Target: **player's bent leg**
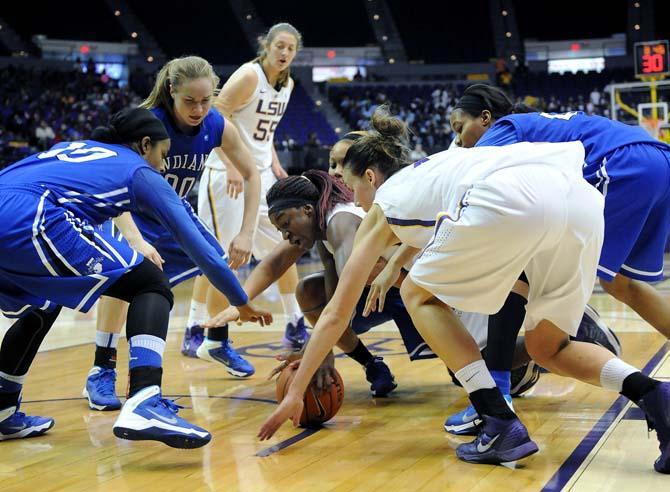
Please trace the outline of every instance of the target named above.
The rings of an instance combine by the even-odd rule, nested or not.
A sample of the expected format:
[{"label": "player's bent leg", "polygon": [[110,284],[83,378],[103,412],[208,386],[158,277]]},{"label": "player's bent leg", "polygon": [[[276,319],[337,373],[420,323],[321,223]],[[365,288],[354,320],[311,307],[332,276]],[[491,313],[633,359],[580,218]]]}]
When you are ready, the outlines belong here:
[{"label": "player's bent leg", "polygon": [[[485,363],[504,398],[512,408],[511,376],[513,361],[518,335],[524,320],[528,291],[527,279],[523,275],[515,284],[514,289],[508,296],[499,312],[488,317],[487,344],[484,354]],[[472,405],[446,419],[444,426],[446,431],[458,435],[474,435],[482,421]]]},{"label": "player's bent leg", "polygon": [[128,304],[124,301],[105,296],[98,301],[96,327],[96,348],[94,364],[88,374],[82,394],[87,400],[90,409],[101,411],[118,410],[122,404],[116,394],[115,386],[116,380],[116,373],[117,347],[119,335],[127,316]]},{"label": "player's bent leg", "polygon": [[124,404],[113,428],[114,434],[120,438],[132,440],[156,440],[176,448],[195,448],[207,444],[211,439],[211,435],[205,430],[188,422],[177,414],[179,407],[170,400],[163,398],[161,393],[162,373],[162,361],[170,312],[173,302],[173,297],[166,275],[153,264],[144,259],[144,262],[124,275],[105,292],[106,295],[122,299],[130,303],[126,330],[130,348],[129,361],[129,398]]},{"label": "player's bent leg", "polygon": [[559,328],[547,320],[542,320],[536,328],[526,333],[526,345],[531,356],[539,363],[556,373],[570,376],[576,379],[620,393],[636,404],[645,412],[649,428],[656,430],[661,454],[654,464],[655,470],[661,473],[670,473],[670,383],[658,381],[643,374],[637,369],[618,358],[605,348],[595,344],[569,340]]},{"label": "player's bent leg", "polygon": [[611,282],[599,277],[600,284],[606,292],[627,305],[637,313],[646,321],[666,337],[670,337],[670,303],[657,289],[645,282],[630,278],[620,273],[618,273]]},{"label": "player's bent leg", "polygon": [[283,345],[287,348],[295,350],[299,350],[309,338],[309,334],[305,325],[303,313],[301,312],[299,302],[296,297],[296,291],[298,284],[298,275],[296,265],[293,265],[278,279],[277,284],[280,294],[282,305],[287,319],[287,323],[282,341]]},{"label": "player's bent leg", "polygon": [[401,290],[402,298],[418,330],[429,345],[448,367],[454,367],[456,377],[463,385],[476,411],[482,418],[483,424],[479,433],[474,441],[457,446],[456,455],[466,462],[494,464],[522,459],[538,451],[537,445],[531,440],[525,427],[509,407],[488,371],[475,342],[452,310],[426,290],[414,283],[410,277],[404,281]]},{"label": "player's bent leg", "polygon": [[38,310],[33,311],[14,322],[5,335],[0,348],[0,441],[19,438],[35,437],[44,434],[56,424],[51,417],[29,416],[20,411],[21,395],[23,385],[28,370],[44,338],[60,313],[60,307],[53,311],[49,312]]}]

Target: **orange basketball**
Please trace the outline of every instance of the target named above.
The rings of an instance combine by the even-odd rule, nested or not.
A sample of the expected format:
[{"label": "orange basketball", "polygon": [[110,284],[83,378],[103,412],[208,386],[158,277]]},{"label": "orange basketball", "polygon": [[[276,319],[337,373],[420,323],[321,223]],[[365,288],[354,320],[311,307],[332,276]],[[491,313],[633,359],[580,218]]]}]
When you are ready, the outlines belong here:
[{"label": "orange basketball", "polygon": [[[317,394],[316,390],[310,385],[307,390],[303,400],[304,406],[300,421],[301,427],[317,427],[329,420],[337,413],[343,403],[344,393],[344,388],[343,381],[339,373],[335,369],[336,381],[320,393]],[[297,370],[287,366],[281,373],[277,381],[276,391],[278,403],[282,401]]]}]

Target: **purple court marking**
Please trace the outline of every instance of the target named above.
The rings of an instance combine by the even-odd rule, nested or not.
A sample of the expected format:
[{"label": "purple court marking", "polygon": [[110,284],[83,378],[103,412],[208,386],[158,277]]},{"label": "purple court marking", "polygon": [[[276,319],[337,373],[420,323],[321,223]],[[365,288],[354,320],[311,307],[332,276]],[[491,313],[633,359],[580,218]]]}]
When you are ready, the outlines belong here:
[{"label": "purple court marking", "polygon": [[[605,433],[611,426],[616,418],[623,410],[629,401],[626,397],[620,396],[603,415],[587,435],[582,440],[570,456],[565,461],[543,488],[541,492],[560,492],[576,472]],[[654,369],[669,350],[669,344],[666,342],[644,367],[641,371],[647,376]]]},{"label": "purple court marking", "polygon": [[312,435],[322,429],[317,427],[316,429],[306,429],[294,436],[290,438],[280,442],[270,447],[264,449],[256,453],[255,456],[262,457],[266,457],[271,455]]}]

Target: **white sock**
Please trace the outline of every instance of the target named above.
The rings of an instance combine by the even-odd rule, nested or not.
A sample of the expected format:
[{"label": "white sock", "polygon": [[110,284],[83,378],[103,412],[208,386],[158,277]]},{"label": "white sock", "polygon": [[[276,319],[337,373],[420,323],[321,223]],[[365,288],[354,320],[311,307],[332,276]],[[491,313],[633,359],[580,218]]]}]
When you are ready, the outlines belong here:
[{"label": "white sock", "polygon": [[456,377],[468,394],[470,394],[477,390],[497,387],[484,361],[480,359],[464,367],[455,373]]},{"label": "white sock", "polygon": [[286,294],[281,293],[280,296],[284,312],[289,322],[295,324],[303,315],[300,308],[294,293]]},{"label": "white sock", "polygon": [[117,333],[109,333],[100,331],[96,331],[96,346],[108,348],[117,348],[120,335]]},{"label": "white sock", "polygon": [[206,303],[203,303],[192,300],[187,325],[188,328],[192,327],[196,325],[200,325],[206,321],[209,317]]},{"label": "white sock", "polygon": [[613,358],[606,362],[601,370],[600,379],[601,386],[605,389],[613,390],[619,393],[622,391],[624,379],[630,375],[639,371],[640,370],[617,358]]}]

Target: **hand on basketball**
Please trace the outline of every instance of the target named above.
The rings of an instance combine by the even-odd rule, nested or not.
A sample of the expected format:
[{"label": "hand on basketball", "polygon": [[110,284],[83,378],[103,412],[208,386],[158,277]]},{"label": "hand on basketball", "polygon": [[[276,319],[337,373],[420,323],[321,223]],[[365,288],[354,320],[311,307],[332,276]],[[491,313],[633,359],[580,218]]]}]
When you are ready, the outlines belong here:
[{"label": "hand on basketball", "polygon": [[154,247],[144,239],[142,239],[137,242],[131,245],[131,247],[140,253],[146,258],[157,266],[162,270],[163,268],[163,263],[165,262],[155,247]]},{"label": "hand on basketball", "polygon": [[304,403],[301,395],[295,395],[290,391],[281,402],[278,407],[264,423],[258,434],[260,441],[270,439],[283,424],[287,419],[291,419],[295,427],[299,425]]},{"label": "hand on basketball", "polygon": [[283,371],[286,367],[290,366],[296,369],[299,367],[299,362],[303,355],[302,352],[294,352],[287,354],[281,354],[274,357],[282,363],[273,368],[270,374],[268,375],[267,380],[271,380],[275,376]]},{"label": "hand on basketball", "polygon": [[362,316],[367,317],[372,311],[383,312],[386,295],[389,289],[395,284],[399,277],[400,273],[400,268],[394,267],[391,263],[387,263],[380,273],[375,278],[370,285],[369,291],[365,307]]},{"label": "hand on basketball", "polygon": [[236,199],[243,190],[243,183],[244,183],[242,175],[237,170],[234,166],[230,165],[227,168],[227,193],[230,198]]},{"label": "hand on basketball", "polygon": [[229,266],[232,270],[236,270],[240,267],[249,262],[251,257],[252,241],[252,237],[248,234],[244,233],[240,233],[231,241],[228,252],[229,260]]},{"label": "hand on basketball", "polygon": [[331,350],[315,373],[310,384],[317,390],[317,393],[321,393],[336,381],[334,353]]}]

